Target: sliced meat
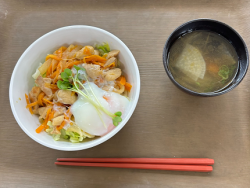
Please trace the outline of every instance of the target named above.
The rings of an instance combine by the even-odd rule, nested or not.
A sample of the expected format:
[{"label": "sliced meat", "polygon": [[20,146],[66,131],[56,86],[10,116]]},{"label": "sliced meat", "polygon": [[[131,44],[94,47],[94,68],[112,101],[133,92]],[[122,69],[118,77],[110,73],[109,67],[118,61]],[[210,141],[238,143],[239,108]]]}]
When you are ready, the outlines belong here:
[{"label": "sliced meat", "polygon": [[57,101],[62,103],[65,104],[72,104],[77,100],[77,96],[74,94],[71,93],[73,92],[66,90],[59,90],[57,94],[57,99],[58,99]]},{"label": "sliced meat", "polygon": [[110,57],[114,57],[118,55],[120,51],[118,50],[113,50],[109,52],[106,58],[107,59],[112,58]]},{"label": "sliced meat", "polygon": [[122,72],[120,68],[115,68],[113,69],[112,69],[106,72],[104,77],[106,81],[112,81],[120,77]]},{"label": "sliced meat", "polygon": [[106,85],[102,87],[103,90],[111,92],[114,90],[114,86],[108,85]]},{"label": "sliced meat", "polygon": [[111,58],[107,60],[104,66],[105,67],[109,67],[112,63],[116,63],[117,61],[118,60],[114,57],[111,57]]},{"label": "sliced meat", "polygon": [[92,55],[100,55],[99,51],[98,50],[94,50],[94,54]]},{"label": "sliced meat", "polygon": [[[41,89],[38,87],[36,86],[32,88],[29,94],[29,98],[31,102],[32,103],[37,101],[38,100],[38,96],[41,92]],[[39,106],[40,105],[36,105],[32,107],[33,109],[34,114],[39,114],[38,110]]]},{"label": "sliced meat", "polygon": [[30,102],[33,102],[37,101],[38,96],[41,92],[41,91],[40,87],[35,86],[35,87],[32,88],[29,94],[29,96],[30,100],[34,100],[32,101]]},{"label": "sliced meat", "polygon": [[52,119],[52,125],[55,126],[61,125],[61,123],[62,123],[64,119],[64,115],[63,115],[56,117]]},{"label": "sliced meat", "polygon": [[103,74],[103,70],[101,70],[99,65],[87,64],[85,64],[84,67],[86,70],[87,74],[90,78],[95,79]]},{"label": "sliced meat", "polygon": [[68,58],[70,59],[74,57],[79,50],[83,48],[83,46],[79,45],[75,45],[74,49],[68,54]]},{"label": "sliced meat", "polygon": [[44,98],[50,101],[54,98],[54,97],[53,93],[51,96],[45,96]]},{"label": "sliced meat", "polygon": [[40,107],[38,110],[39,116],[40,114],[39,118],[39,122],[42,122],[46,117],[47,112],[49,108],[52,108],[52,106],[50,105],[46,107]]},{"label": "sliced meat", "polygon": [[41,117],[41,118],[45,119],[47,110],[45,109],[48,107],[40,107],[38,110],[39,114]]},{"label": "sliced meat", "polygon": [[75,46],[71,44],[63,53],[62,55],[62,59],[68,59],[68,57],[70,53],[75,47]]},{"label": "sliced meat", "polygon": [[93,55],[95,52],[94,53],[94,48],[91,46],[86,46],[80,50],[76,53],[76,58],[78,59],[82,59],[87,56]]},{"label": "sliced meat", "polygon": [[115,88],[114,86],[114,90],[113,91],[119,94],[122,94],[125,90],[125,86],[121,84],[118,82],[117,81]]},{"label": "sliced meat", "polygon": [[55,110],[54,114],[54,118],[64,114],[66,111],[66,107],[60,106],[59,106],[54,105],[53,108],[54,112]]},{"label": "sliced meat", "polygon": [[51,84],[52,80],[51,78],[43,78],[44,83]]},{"label": "sliced meat", "polygon": [[[52,63],[52,70],[54,71],[55,70],[57,65],[58,65],[59,61],[54,59],[53,59],[51,63]],[[54,53],[54,55],[55,55],[55,54]]]},{"label": "sliced meat", "polygon": [[50,84],[51,84],[52,80],[53,79],[48,78],[44,78],[41,76],[39,76],[36,80],[35,82],[48,97],[51,97],[52,95],[53,94],[51,89],[45,86],[45,83]]},{"label": "sliced meat", "polygon": [[57,95],[59,90],[58,90],[54,93],[53,98],[55,101],[58,101],[58,99]]}]

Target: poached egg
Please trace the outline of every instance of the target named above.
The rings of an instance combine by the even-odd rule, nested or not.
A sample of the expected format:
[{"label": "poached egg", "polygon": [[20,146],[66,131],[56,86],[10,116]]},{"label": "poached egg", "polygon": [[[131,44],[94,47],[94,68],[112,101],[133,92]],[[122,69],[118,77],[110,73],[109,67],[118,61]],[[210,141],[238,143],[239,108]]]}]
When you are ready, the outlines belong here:
[{"label": "poached egg", "polygon": [[[73,114],[75,119],[75,123],[84,131],[90,134],[98,136],[102,136],[106,134],[112,130],[115,126],[113,124],[112,118],[105,113],[101,110],[100,109],[102,120],[101,119],[94,105],[91,104],[87,99],[80,95],[78,95],[78,97],[77,101],[73,104],[71,108],[72,114]],[[82,90],[84,91],[82,92],[88,92],[91,99],[97,102],[91,90],[91,87],[96,97],[102,106],[107,110],[112,113],[114,113],[118,111],[121,111],[123,115],[129,102],[129,100],[125,97],[119,94],[112,92],[108,92],[101,89],[95,84],[91,82],[83,84],[87,91]],[[103,122],[105,123],[106,127],[104,126]]]}]

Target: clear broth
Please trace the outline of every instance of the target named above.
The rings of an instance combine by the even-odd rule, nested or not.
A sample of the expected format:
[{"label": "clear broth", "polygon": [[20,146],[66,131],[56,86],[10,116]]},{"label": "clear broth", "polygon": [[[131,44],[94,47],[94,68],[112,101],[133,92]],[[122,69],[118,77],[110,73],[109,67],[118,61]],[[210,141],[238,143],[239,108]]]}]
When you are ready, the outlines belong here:
[{"label": "clear broth", "polygon": [[170,49],[169,56],[169,68],[174,79],[181,85],[186,88],[199,93],[213,92],[218,91],[224,88],[230,84],[234,78],[237,72],[238,68],[238,57],[236,51],[231,43],[226,39],[220,35],[216,33],[211,32],[207,31],[194,31],[185,35],[177,39]]}]

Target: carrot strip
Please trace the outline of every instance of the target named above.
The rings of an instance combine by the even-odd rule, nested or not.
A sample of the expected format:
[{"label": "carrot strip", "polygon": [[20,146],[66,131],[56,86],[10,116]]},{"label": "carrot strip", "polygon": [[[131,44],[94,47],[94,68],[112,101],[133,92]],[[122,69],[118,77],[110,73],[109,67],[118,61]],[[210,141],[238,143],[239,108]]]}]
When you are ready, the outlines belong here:
[{"label": "carrot strip", "polygon": [[115,67],[115,62],[114,62],[109,65],[104,68],[107,68]]},{"label": "carrot strip", "polygon": [[126,90],[130,92],[130,91],[132,87],[132,85],[130,83],[126,82],[125,85],[124,85]]},{"label": "carrot strip", "polygon": [[47,87],[53,89],[60,89],[56,86],[58,85],[53,84],[45,83],[45,87]]},{"label": "carrot strip", "polygon": [[64,106],[62,103],[58,102],[56,103],[55,104],[55,105],[60,106]]},{"label": "carrot strip", "polygon": [[126,78],[123,76],[121,76],[121,80],[120,81],[121,85],[125,85],[126,83]]},{"label": "carrot strip", "polygon": [[58,77],[60,74],[62,70],[61,62],[58,63],[60,64],[58,64],[55,77],[53,81],[54,85],[57,81],[58,79]]},{"label": "carrot strip", "polygon": [[104,63],[93,61],[91,62],[98,65],[99,65],[103,67],[104,65]]},{"label": "carrot strip", "polygon": [[30,108],[38,104],[38,101],[34,102],[29,104],[27,104],[26,108]]},{"label": "carrot strip", "polygon": [[70,119],[72,115],[71,111],[71,107],[70,106],[64,115],[64,119],[69,120]]},{"label": "carrot strip", "polygon": [[54,94],[57,90],[58,92],[58,89],[52,89],[52,93]]},{"label": "carrot strip", "polygon": [[51,112],[48,120],[49,122],[52,118],[53,120],[54,115],[54,111],[53,110],[52,113]]},{"label": "carrot strip", "polygon": [[58,129],[59,131],[65,126],[66,122],[67,121],[63,121],[60,126],[57,127],[57,131]]},{"label": "carrot strip", "polygon": [[102,97],[107,101],[108,101],[108,98],[105,96]]},{"label": "carrot strip", "polygon": [[55,59],[59,61],[62,59],[57,56],[52,54],[48,54],[46,57],[45,61],[46,59],[46,61],[50,58]]},{"label": "carrot strip", "polygon": [[98,55],[90,55],[92,56],[88,56],[84,58],[85,62],[89,62],[93,61],[97,62],[106,63],[106,58],[104,58]]},{"label": "carrot strip", "polygon": [[52,72],[52,63],[51,63],[46,73],[46,77],[48,77]]},{"label": "carrot strip", "polygon": [[44,127],[44,130],[48,129],[50,127],[46,124]]},{"label": "carrot strip", "polygon": [[42,99],[45,95],[44,91],[43,93],[42,91],[38,96],[38,104],[41,106],[43,106],[43,102]]},{"label": "carrot strip", "polygon": [[45,127],[44,124],[42,124],[36,129],[36,133],[40,133],[44,128]]},{"label": "carrot strip", "polygon": [[45,129],[46,126],[48,121],[49,116],[51,112],[51,108],[49,108],[47,112],[46,117],[44,121],[36,130],[37,133],[39,133],[44,129]]},{"label": "carrot strip", "polygon": [[74,61],[72,62],[71,62],[65,67],[70,68],[71,68],[75,65],[82,64],[84,62],[80,61]]},{"label": "carrot strip", "polygon": [[54,103],[44,98],[42,100],[47,103],[51,104],[55,104]]},{"label": "carrot strip", "polygon": [[[51,108],[49,108],[47,112],[45,120],[48,121],[49,116],[51,112]],[[47,125],[47,122],[46,123]]]},{"label": "carrot strip", "polygon": [[64,71],[64,69],[68,68],[67,67],[67,63],[64,59],[64,61],[61,61],[61,72],[60,73]]},{"label": "carrot strip", "polygon": [[74,46],[74,47],[69,50],[69,52],[71,52],[76,48],[79,46],[77,45]]},{"label": "carrot strip", "polygon": [[58,65],[59,61],[55,60],[56,61],[52,61],[52,67],[51,74],[55,71]]},{"label": "carrot strip", "polygon": [[[25,93],[25,97],[27,105],[30,104],[28,95],[26,94]],[[34,114],[32,108],[29,108],[30,113],[33,115]]]},{"label": "carrot strip", "polygon": [[85,47],[83,51],[83,53],[87,55],[91,55],[91,53],[88,47]]},{"label": "carrot strip", "polygon": [[53,89],[58,90],[59,89],[57,85],[50,84],[50,88]]},{"label": "carrot strip", "polygon": [[61,58],[62,58],[62,54],[67,48],[63,46],[61,47],[57,50],[58,57],[59,56]]},{"label": "carrot strip", "polygon": [[57,71],[55,71],[50,77],[53,79],[56,77],[57,73]]},{"label": "carrot strip", "polygon": [[[52,118],[53,120],[54,112],[55,111],[52,111],[49,115],[47,122],[49,122]],[[49,127],[46,123],[44,130],[45,128],[45,130],[49,128]]]}]

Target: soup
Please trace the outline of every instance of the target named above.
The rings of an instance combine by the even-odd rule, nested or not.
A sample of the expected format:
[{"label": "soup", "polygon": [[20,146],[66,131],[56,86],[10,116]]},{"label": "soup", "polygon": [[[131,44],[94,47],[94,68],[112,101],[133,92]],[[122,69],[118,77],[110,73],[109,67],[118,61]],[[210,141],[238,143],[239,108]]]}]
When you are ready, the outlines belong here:
[{"label": "soup", "polygon": [[213,92],[218,91],[224,88],[230,84],[234,78],[237,72],[238,68],[238,57],[236,52],[232,44],[226,39],[220,35],[212,32],[206,31],[194,31],[184,35],[177,39],[170,49],[168,59],[169,57],[169,68],[172,75],[177,82],[184,87],[193,91],[200,93]]}]

